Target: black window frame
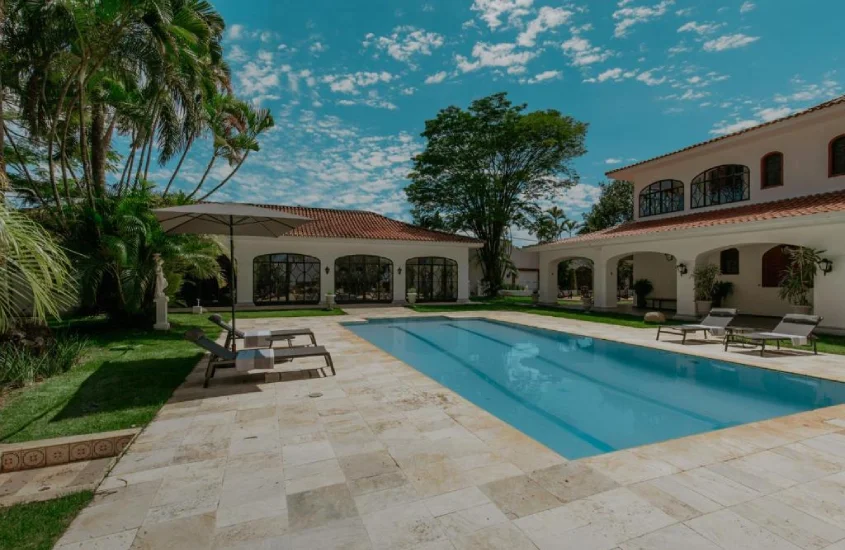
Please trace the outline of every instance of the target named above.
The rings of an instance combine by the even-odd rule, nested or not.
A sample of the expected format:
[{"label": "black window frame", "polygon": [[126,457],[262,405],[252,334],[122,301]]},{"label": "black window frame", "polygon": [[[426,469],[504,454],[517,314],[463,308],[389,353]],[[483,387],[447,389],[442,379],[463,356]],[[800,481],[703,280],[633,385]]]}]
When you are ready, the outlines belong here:
[{"label": "black window frame", "polygon": [[829,177],[834,177],[845,176],[845,133],[832,139],[829,145],[828,151],[829,161]]},{"label": "black window frame", "polygon": [[[784,185],[784,155],[780,152],[774,151],[763,156],[761,160],[761,189],[768,189],[780,187]],[[771,178],[771,171],[772,167],[768,163],[773,159],[779,159],[779,172],[777,180],[773,183],[770,182]]]},{"label": "black window frame", "polygon": [[[417,291],[417,302],[454,302],[458,300],[458,262],[447,257],[427,256],[412,258],[406,261],[406,291],[413,288]],[[441,288],[435,289],[435,285]]]},{"label": "black window frame", "polygon": [[[318,304],[321,300],[321,263],[318,258],[305,254],[281,252],[256,256],[253,260],[253,302],[257,305],[289,305]],[[262,281],[260,271],[266,265],[271,277],[275,271],[285,279],[276,286],[276,296],[281,297],[280,290],[284,289],[285,299],[264,299],[260,296],[267,294],[271,290],[266,281]],[[290,285],[294,274],[296,283],[305,285],[306,291],[301,293],[306,299],[290,299],[298,287]],[[305,278],[310,274],[311,278]]]},{"label": "black window frame", "polygon": [[[394,286],[393,261],[388,258],[374,255],[353,254],[337,258],[334,263],[335,301],[339,304],[370,303],[392,303],[394,298]],[[347,277],[347,280],[340,280],[341,277]]]},{"label": "black window frame", "polygon": [[669,179],[657,181],[642,189],[639,195],[639,217],[642,218],[677,212],[682,212],[685,208],[685,187],[683,182],[679,180]]},{"label": "black window frame", "polygon": [[722,275],[740,275],[740,256],[738,248],[730,248],[720,251],[720,270]]},{"label": "black window frame", "polygon": [[[692,180],[690,198],[690,209],[696,209],[748,201],[751,199],[750,173],[748,166],[733,164],[726,164],[713,167],[701,173]],[[740,189],[729,190],[729,185],[734,185]]]}]

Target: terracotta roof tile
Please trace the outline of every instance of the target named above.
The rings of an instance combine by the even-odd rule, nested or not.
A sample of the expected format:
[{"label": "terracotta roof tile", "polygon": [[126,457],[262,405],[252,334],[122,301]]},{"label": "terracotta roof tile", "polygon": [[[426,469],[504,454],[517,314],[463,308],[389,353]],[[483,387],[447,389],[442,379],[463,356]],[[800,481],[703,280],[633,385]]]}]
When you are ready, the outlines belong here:
[{"label": "terracotta roof tile", "polygon": [[626,223],[612,228],[559,241],[553,244],[570,244],[658,233],[768,220],[834,212],[845,212],[845,190],[834,192],[753,204],[686,215]]},{"label": "terracotta roof tile", "polygon": [[666,158],[684,152],[751,132],[808,114],[832,107],[841,104],[845,104],[845,95],[841,96],[820,104],[784,117],[732,133],[691,145],[681,149],[652,158],[606,172],[606,176],[610,176],[618,172]]},{"label": "terracotta roof tile", "polygon": [[264,207],[313,219],[285,235],[293,237],[366,239],[373,240],[393,240],[423,242],[466,243],[480,243],[481,241],[470,237],[426,229],[388,218],[372,212],[356,210],[342,210],[279,205],[255,204]]}]

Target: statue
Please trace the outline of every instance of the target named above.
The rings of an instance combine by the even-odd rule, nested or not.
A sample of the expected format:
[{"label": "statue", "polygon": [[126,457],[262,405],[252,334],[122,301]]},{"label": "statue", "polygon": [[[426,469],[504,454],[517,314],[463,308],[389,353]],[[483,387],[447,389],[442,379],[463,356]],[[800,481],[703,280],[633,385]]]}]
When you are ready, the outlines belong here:
[{"label": "statue", "polygon": [[154,254],[153,256],[155,264],[155,298],[160,298],[165,296],[165,291],[168,286],[168,282],[164,276],[163,269],[163,261],[160,254]]}]

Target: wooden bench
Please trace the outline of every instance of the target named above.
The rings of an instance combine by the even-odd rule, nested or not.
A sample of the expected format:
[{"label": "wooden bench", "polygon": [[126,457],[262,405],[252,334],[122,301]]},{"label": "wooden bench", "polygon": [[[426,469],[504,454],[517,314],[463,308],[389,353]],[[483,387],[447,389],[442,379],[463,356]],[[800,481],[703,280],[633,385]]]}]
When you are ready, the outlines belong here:
[{"label": "wooden bench", "polygon": [[[647,297],[645,300],[646,306],[647,308],[658,309],[677,309],[677,299],[673,298],[657,298]],[[671,304],[672,307],[668,308],[664,307],[664,304]]]}]

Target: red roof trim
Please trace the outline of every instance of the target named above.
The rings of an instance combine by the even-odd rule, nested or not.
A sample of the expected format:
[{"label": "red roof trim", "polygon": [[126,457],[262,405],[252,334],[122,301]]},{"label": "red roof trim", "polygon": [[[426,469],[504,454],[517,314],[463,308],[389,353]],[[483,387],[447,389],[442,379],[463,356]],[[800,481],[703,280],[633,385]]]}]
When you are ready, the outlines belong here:
[{"label": "red roof trim", "polygon": [[829,101],[820,104],[784,117],[729,134],[691,145],[687,147],[649,159],[606,172],[607,176],[635,167],[641,166],[655,161],[663,159],[698,148],[748,133],[786,121],[841,104],[845,104],[845,94]]},{"label": "red roof trim", "polygon": [[285,237],[385,240],[442,243],[455,243],[476,244],[482,241],[471,237],[426,229],[386,217],[370,211],[329,209],[282,205],[254,204],[257,206],[306,217],[312,220],[287,233]]},{"label": "red roof trim", "polygon": [[711,227],[722,225],[755,222],[817,214],[836,212],[845,212],[845,190],[833,192],[720,209],[679,216],[626,223],[609,229],[558,241],[550,244],[573,244],[659,233]]}]

